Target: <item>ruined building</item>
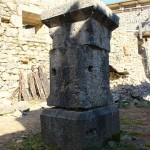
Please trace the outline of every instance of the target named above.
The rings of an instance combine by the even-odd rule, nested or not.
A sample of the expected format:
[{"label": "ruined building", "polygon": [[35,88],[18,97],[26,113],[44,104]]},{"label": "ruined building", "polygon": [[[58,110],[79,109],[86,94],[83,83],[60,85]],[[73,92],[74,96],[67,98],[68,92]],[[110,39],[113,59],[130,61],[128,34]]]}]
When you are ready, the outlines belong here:
[{"label": "ruined building", "polygon": [[[48,7],[48,0],[34,0],[30,1],[22,0],[1,0],[0,3],[0,100],[6,100],[10,98],[12,94],[16,89],[19,85],[19,76],[20,72],[23,72],[25,79],[25,85],[28,89],[27,75],[31,73],[31,68],[34,64],[35,68],[43,64],[48,75],[49,73],[49,51],[50,51],[52,42],[50,42],[49,31],[47,27],[40,22],[40,15],[42,11]],[[111,42],[110,65],[111,65],[110,74],[111,87],[113,96],[116,102],[122,99],[128,100],[130,95],[136,95],[141,88],[141,96],[146,99],[150,99],[148,95],[149,86],[148,85],[150,74],[150,70],[149,66],[150,62],[150,4],[149,0],[130,0],[122,2],[107,5],[120,17],[120,27],[113,32]],[[57,5],[57,2],[52,2],[55,3],[49,5]]]}]

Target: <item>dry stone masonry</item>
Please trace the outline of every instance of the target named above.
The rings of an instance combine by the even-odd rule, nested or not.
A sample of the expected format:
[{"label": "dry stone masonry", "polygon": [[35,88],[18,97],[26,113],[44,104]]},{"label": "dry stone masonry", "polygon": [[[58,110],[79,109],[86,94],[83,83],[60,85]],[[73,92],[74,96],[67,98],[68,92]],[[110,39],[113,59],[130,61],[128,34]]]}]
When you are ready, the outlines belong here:
[{"label": "dry stone masonry", "polygon": [[[8,100],[19,84],[19,74],[21,70],[26,77],[27,81],[27,76],[31,71],[31,66],[34,65],[36,66],[43,65],[47,67],[46,69],[48,73],[49,67],[49,50],[51,49],[50,42],[50,38],[47,31],[48,28],[41,23],[40,18],[40,14],[44,7],[40,2],[41,1],[33,0],[32,2],[20,0],[18,1],[9,0],[11,1],[1,0],[0,3],[0,65],[0,105],[3,100]],[[26,82],[26,89],[28,86]]]},{"label": "dry stone masonry", "polygon": [[109,87],[109,58],[111,31],[118,27],[119,18],[106,6],[101,2],[97,0],[84,0],[80,1],[76,0],[74,1],[65,1],[64,4],[43,12],[41,16],[42,22],[50,28],[50,35],[53,40],[53,48],[50,52],[50,95],[48,101],[48,106],[54,106],[54,108],[44,110],[41,115],[41,127],[44,143],[53,147],[64,150],[73,150],[86,149],[93,146],[101,147],[108,138],[119,137],[119,113],[117,108],[113,104],[113,102]]},{"label": "dry stone masonry", "polygon": [[[110,65],[114,67],[118,72],[128,72],[127,76],[123,75],[123,76],[117,74],[113,72],[110,73],[110,84],[113,95],[113,97],[114,101],[118,103],[119,101],[125,103],[135,102],[136,103],[142,100],[150,100],[149,95],[149,91],[148,89],[150,88],[149,81],[149,75],[150,71],[149,66],[150,59],[149,48],[150,42],[149,37],[144,37],[143,35],[143,39],[139,39],[139,27],[141,23],[142,25],[142,31],[150,31],[150,17],[149,19],[150,11],[150,7],[148,4],[140,7],[134,7],[129,4],[128,8],[113,10],[119,17],[120,19],[120,23],[119,28],[112,33],[111,44],[110,61]],[[131,93],[136,93],[137,97],[133,97]]]},{"label": "dry stone masonry", "polygon": [[[58,7],[58,1],[40,0],[34,0],[30,1],[24,0],[1,0],[0,3],[0,62],[0,106],[6,103],[10,103],[10,98],[15,90],[19,85],[19,77],[20,71],[24,73],[25,79],[25,87],[28,88],[27,79],[27,74],[31,74],[31,66],[36,66],[36,68],[40,65],[46,66],[46,71],[49,75],[49,52],[52,47],[64,46],[65,48],[66,43],[62,44],[61,40],[66,36],[66,32],[69,34],[69,30],[68,31],[62,31],[63,29],[58,31],[56,26],[55,29],[58,32],[56,36],[51,35],[51,39],[49,35],[49,29],[41,22],[40,17],[41,12],[45,9],[58,9],[60,14],[66,12]],[[126,101],[127,98],[130,102],[132,98],[131,95],[132,91],[137,91],[144,100],[150,100],[149,91],[150,87],[149,84],[150,70],[149,66],[150,62],[150,51],[149,49],[150,41],[148,37],[144,37],[139,40],[138,29],[139,31],[139,26],[142,22],[142,30],[150,31],[150,18],[150,10],[149,1],[142,6],[135,4],[135,6],[126,6],[127,8],[122,8],[118,10],[113,10],[120,18],[119,28],[112,33],[110,52],[110,65],[114,68],[119,72],[127,72],[127,75],[119,75],[111,72],[110,79],[110,84],[113,95],[115,101]],[[80,40],[78,40],[79,44],[95,44],[105,49],[109,49],[109,45],[96,40],[95,39],[95,43],[86,43],[88,36],[85,38],[76,38]],[[78,31],[78,26],[82,26],[85,31],[86,27],[83,20],[77,23],[79,24],[72,23],[71,26],[72,31],[70,37],[75,36]],[[103,32],[101,27],[94,23],[99,29],[97,31],[94,36],[99,36],[99,33]],[[71,0],[59,0],[59,5],[64,5],[65,2],[69,2]],[[85,32],[83,30],[76,36],[84,37]],[[53,38],[58,42],[52,43],[52,38]],[[102,38],[105,39],[107,36],[104,35]],[[72,5],[75,1],[71,1]],[[67,10],[69,6],[65,8]],[[145,21],[149,23],[145,24]],[[75,41],[72,39],[73,43]],[[50,45],[55,44],[52,46]]]}]

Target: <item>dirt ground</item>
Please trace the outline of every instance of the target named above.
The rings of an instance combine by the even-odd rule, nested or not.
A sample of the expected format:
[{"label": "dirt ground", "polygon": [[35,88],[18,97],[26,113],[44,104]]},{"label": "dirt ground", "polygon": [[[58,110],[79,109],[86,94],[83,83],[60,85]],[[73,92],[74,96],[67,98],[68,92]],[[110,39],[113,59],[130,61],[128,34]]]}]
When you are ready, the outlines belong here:
[{"label": "dirt ground", "polygon": [[34,132],[40,132],[40,114],[42,110],[39,103],[38,104],[32,105],[32,106],[29,112],[27,112],[27,114],[21,117],[14,117],[14,116],[10,114],[8,115],[0,116],[0,150],[1,150],[7,145],[14,142],[14,143],[19,141],[23,138],[29,134],[27,133]]},{"label": "dirt ground", "polygon": [[[150,110],[149,106],[144,108],[132,108],[120,109],[121,132],[122,136],[121,135],[121,140],[128,141],[132,142],[137,145],[146,149],[144,150],[150,150]],[[11,116],[0,116],[0,150],[2,150],[9,144],[22,142],[23,138],[30,132],[40,132],[40,114],[42,110],[41,109],[37,109],[37,110],[30,111],[27,115],[19,118],[16,118],[10,115]]]}]

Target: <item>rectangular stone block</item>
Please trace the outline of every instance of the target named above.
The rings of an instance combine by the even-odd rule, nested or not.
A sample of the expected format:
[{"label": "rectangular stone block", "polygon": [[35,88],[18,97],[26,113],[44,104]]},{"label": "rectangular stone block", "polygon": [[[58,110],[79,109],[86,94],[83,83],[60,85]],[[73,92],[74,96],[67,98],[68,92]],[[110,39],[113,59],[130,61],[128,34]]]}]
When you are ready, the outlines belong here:
[{"label": "rectangular stone block", "polygon": [[41,115],[41,127],[43,139],[45,143],[46,144],[50,146],[55,147],[58,149],[65,150],[78,150],[87,149],[88,147],[95,146],[101,147],[109,138],[113,138],[114,137],[119,139],[119,131],[120,133],[119,124],[119,114],[118,109],[114,106],[109,107],[99,108],[87,111],[75,111],[60,109],[55,108],[51,109],[44,110]]},{"label": "rectangular stone block", "polygon": [[51,78],[50,87],[50,95],[48,99],[48,105],[53,106],[65,108],[82,108],[84,109],[89,108],[106,106],[112,104],[112,99],[109,87],[109,69],[108,52],[105,51],[93,46],[81,45],[83,46],[76,46],[68,48],[64,48],[54,49],[50,51],[50,80]]},{"label": "rectangular stone block", "polygon": [[57,27],[50,28],[50,36],[52,37],[53,41],[53,47],[54,49],[64,47],[71,47],[75,45],[93,45],[105,50],[109,52],[110,50],[110,42],[111,34],[109,30],[102,24],[96,20],[91,18],[84,21],[81,21],[75,22],[71,24],[65,24],[61,26]]}]

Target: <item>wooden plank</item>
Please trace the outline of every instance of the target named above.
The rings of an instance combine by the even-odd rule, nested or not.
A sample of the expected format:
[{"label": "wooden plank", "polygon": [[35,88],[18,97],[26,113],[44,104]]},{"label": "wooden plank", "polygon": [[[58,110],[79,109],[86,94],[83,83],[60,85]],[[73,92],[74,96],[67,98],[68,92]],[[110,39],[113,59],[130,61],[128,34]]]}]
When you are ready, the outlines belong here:
[{"label": "wooden plank", "polygon": [[38,92],[40,97],[42,100],[46,99],[44,93],[42,86],[42,84],[38,74],[38,72],[33,72],[33,74],[35,81],[37,89]]},{"label": "wooden plank", "polygon": [[10,97],[10,99],[12,99],[17,95],[15,94],[19,93],[19,87],[15,89],[15,90]]},{"label": "wooden plank", "polygon": [[25,82],[24,77],[22,72],[20,72],[20,76],[19,89],[19,99],[20,101],[23,97],[23,100],[27,101],[29,99],[27,91],[25,87]]},{"label": "wooden plank", "polygon": [[21,82],[22,78],[21,73],[20,71],[19,78],[19,93],[18,98],[21,102],[21,97],[22,95],[21,96],[22,90],[21,91],[22,88]]},{"label": "wooden plank", "polygon": [[38,71],[39,75],[42,85],[46,98],[48,98],[48,97],[50,93],[50,84],[46,74],[44,70],[44,65],[43,67],[42,65],[38,67]]},{"label": "wooden plank", "polygon": [[140,23],[139,26],[139,38],[142,39],[143,38],[142,31],[142,23]]},{"label": "wooden plank", "polygon": [[35,85],[36,87],[35,82],[33,75],[34,74],[30,74],[28,80],[29,78],[29,89],[34,100],[37,100],[38,98],[37,91],[36,93],[36,89]]}]

